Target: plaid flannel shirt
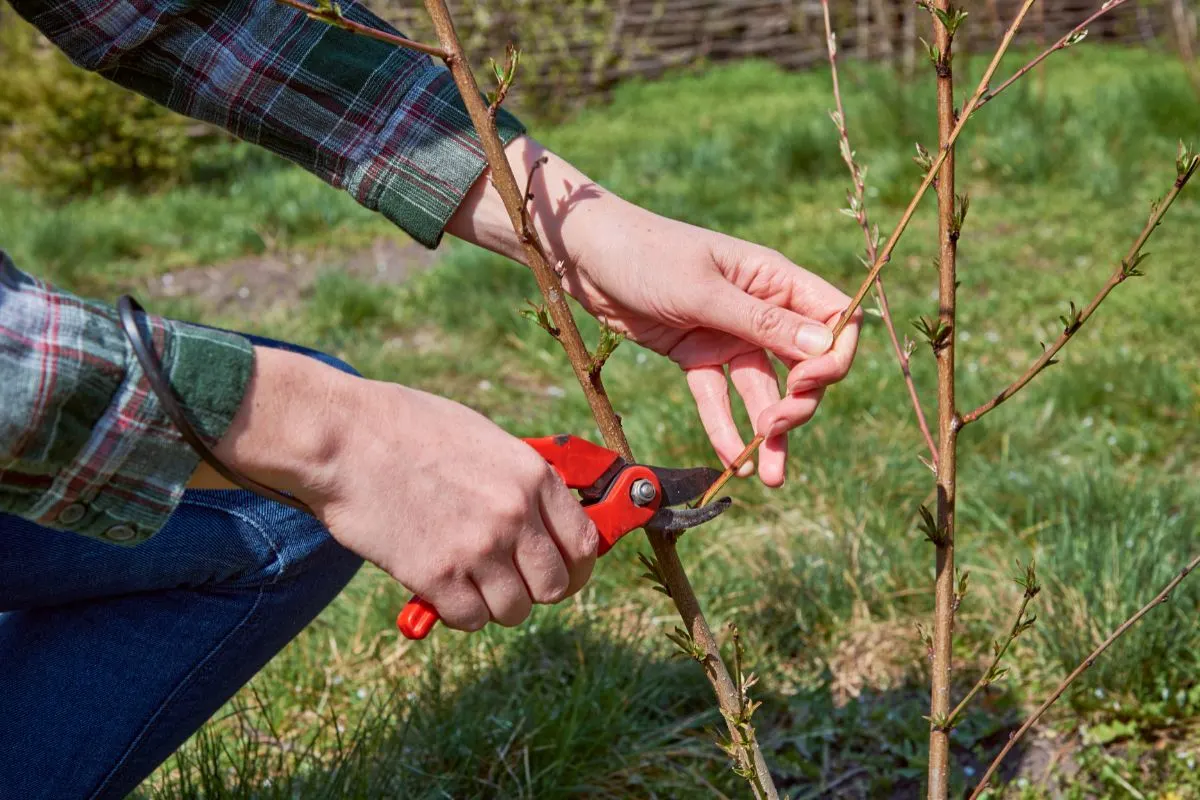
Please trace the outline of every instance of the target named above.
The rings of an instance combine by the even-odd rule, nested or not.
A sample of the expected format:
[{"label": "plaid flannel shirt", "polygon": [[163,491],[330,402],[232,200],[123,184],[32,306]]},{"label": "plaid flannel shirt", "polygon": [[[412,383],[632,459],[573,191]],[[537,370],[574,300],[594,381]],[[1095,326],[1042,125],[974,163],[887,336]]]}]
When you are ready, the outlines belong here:
[{"label": "plaid flannel shirt", "polygon": [[[449,72],[426,56],[347,33],[268,0],[10,0],[11,5],[78,64],[190,117],[210,122],[295,162],[384,215],[426,246],[437,246],[446,223],[487,163]],[[23,273],[0,251],[0,492],[0,509],[44,524],[129,545],[145,539],[164,525],[198,460],[164,416],[121,333],[112,309],[59,291]],[[253,352],[245,338],[154,318],[148,322],[170,379],[204,437],[215,441],[225,432],[243,398],[253,366]],[[358,3],[342,3],[348,19],[391,30]],[[496,120],[505,143],[524,130],[516,119],[502,110]]]}]

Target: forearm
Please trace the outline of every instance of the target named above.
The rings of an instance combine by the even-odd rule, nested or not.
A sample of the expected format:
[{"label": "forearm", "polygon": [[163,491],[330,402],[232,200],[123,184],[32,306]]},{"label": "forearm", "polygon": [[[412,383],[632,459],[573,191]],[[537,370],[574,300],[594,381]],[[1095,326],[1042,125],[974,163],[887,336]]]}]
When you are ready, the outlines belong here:
[{"label": "forearm", "polygon": [[[225,434],[213,449],[214,455],[228,466],[262,484],[307,499],[313,487],[329,482],[328,469],[343,448],[346,436],[355,426],[353,378],[310,357],[270,347],[255,347],[254,368],[243,399]],[[237,489],[205,462],[200,462],[187,486],[198,489]]]}]

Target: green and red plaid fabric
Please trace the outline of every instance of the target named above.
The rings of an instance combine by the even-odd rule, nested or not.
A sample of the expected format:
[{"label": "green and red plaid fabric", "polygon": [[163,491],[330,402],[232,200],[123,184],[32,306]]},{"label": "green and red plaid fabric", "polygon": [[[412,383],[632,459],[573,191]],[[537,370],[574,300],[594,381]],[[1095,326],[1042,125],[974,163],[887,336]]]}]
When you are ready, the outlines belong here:
[{"label": "green and red plaid fabric", "polygon": [[[58,290],[18,270],[0,250],[0,403],[0,511],[27,518],[49,527],[72,530],[121,544],[136,544],[159,530],[179,501],[185,485],[199,461],[164,414],[124,336],[113,309]],[[253,350],[242,336],[146,316],[146,323],[169,380],[181,396],[197,429],[212,442],[224,434],[239,407],[253,368]]]},{"label": "green and red plaid fabric", "polygon": [[[216,125],[291,160],[384,215],[428,247],[437,245],[447,222],[486,166],[482,149],[448,71],[425,56],[350,34],[268,0],[10,0],[12,6],[77,63],[179,112]],[[113,309],[59,291],[18,270],[0,249],[0,477],[0,511],[127,545],[144,539],[164,525],[198,460],[164,417],[120,330]],[[245,338],[154,318],[149,323],[170,379],[204,436],[220,438],[240,405],[253,367],[253,351]],[[342,2],[344,14],[353,21],[391,30],[359,3]],[[502,110],[496,121],[506,143],[523,131],[520,122]]]}]

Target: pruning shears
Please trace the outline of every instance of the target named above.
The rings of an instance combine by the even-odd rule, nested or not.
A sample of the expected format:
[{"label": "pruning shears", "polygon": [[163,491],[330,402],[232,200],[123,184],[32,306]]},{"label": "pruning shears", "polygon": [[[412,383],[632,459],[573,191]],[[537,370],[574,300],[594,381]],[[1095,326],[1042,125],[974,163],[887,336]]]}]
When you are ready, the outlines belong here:
[{"label": "pruning shears", "polygon": [[[616,452],[574,436],[561,435],[523,439],[553,467],[569,488],[578,490],[581,504],[600,532],[597,555],[604,555],[626,534],[643,526],[670,532],[679,532],[710,521],[730,507],[731,499],[722,498],[699,508],[670,508],[698,498],[721,475],[719,471],[706,467],[675,469],[628,463]],[[439,619],[436,609],[424,599],[414,596],[399,614],[396,624],[405,637],[417,640],[425,638]]]}]

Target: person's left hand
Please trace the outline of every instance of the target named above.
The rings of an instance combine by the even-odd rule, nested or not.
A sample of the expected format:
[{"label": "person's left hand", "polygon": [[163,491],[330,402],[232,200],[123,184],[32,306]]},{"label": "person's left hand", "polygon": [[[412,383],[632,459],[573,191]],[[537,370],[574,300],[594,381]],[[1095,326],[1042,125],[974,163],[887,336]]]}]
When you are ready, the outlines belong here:
[{"label": "person's left hand", "polygon": [[[565,261],[560,270],[564,288],[598,319],[634,341],[674,360],[685,372],[702,421],[719,457],[728,465],[745,447],[733,419],[727,383],[731,379],[758,432],[768,435],[759,453],[759,476],[769,486],[783,484],[788,431],[811,419],[827,386],[845,377],[855,354],[862,314],[858,311],[831,349],[832,329],[851,299],[822,279],[770,249],[653,214],[602,189],[561,159],[552,156],[533,178],[531,213],[548,251]],[[519,259],[506,218],[494,214],[497,196],[491,187],[463,204],[472,221],[458,220],[451,232]],[[507,151],[521,182],[537,158],[547,154],[535,142],[519,138]],[[787,394],[781,394],[771,355],[788,367]]]},{"label": "person's left hand", "polygon": [[[633,340],[672,359],[684,370],[701,419],[719,457],[728,465],[745,447],[733,419],[728,390],[729,379],[743,400],[757,434],[768,435],[759,452],[759,476],[770,487],[783,483],[788,431],[807,422],[815,412],[826,387],[846,376],[855,353],[861,316],[855,316],[831,349],[832,329],[851,298],[773,250],[655,215],[610,195],[599,200],[608,208],[592,212],[592,221],[570,241],[570,267],[564,273],[563,286],[594,316]],[[789,367],[786,396],[781,394],[771,355]]]}]

